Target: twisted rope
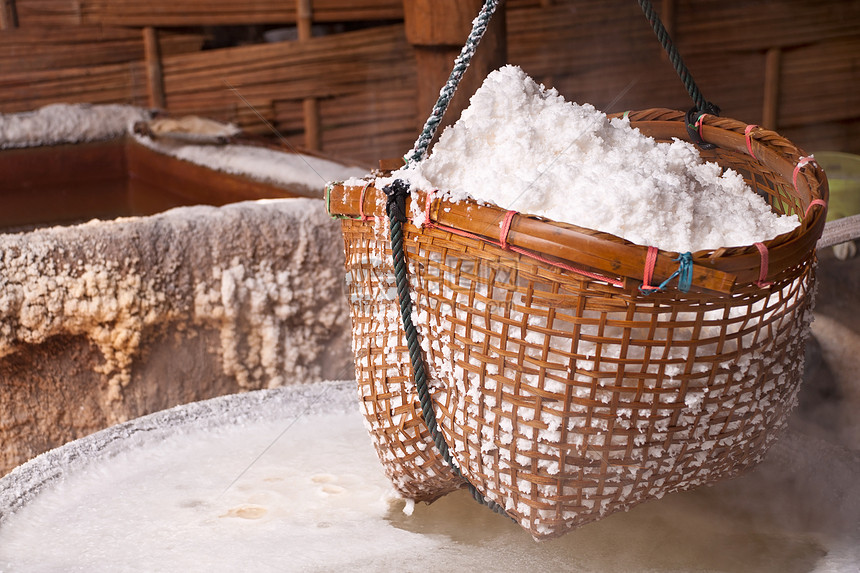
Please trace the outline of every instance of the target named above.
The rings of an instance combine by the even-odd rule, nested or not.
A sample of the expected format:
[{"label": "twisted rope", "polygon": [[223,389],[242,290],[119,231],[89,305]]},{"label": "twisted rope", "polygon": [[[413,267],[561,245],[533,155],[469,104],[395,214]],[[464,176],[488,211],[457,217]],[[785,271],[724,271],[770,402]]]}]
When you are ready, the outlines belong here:
[{"label": "twisted rope", "polygon": [[650,0],[639,0],[639,4],[652,26],[657,37],[667,54],[669,59],[695,105],[696,110],[713,115],[719,115],[719,107],[705,99],[683,61],[669,34],[654,8]]},{"label": "twisted rope", "polygon": [[473,21],[473,27],[460,53],[455,60],[453,69],[436,102],[433,109],[412,149],[404,157],[407,162],[414,161],[419,161],[423,159],[456,90],[486,30],[490,20],[502,0],[486,0],[478,16]]},{"label": "twisted rope", "polygon": [[462,474],[458,466],[454,463],[444,436],[438,427],[432,401],[427,382],[427,377],[417,329],[412,321],[412,305],[406,261],[402,223],[406,221],[404,205],[405,199],[409,192],[408,186],[400,179],[383,189],[388,198],[386,207],[389,221],[394,270],[402,324],[407,337],[407,344],[415,382],[425,424],[443,460],[452,470],[454,474],[464,480],[470,493],[475,500],[499,514],[506,515],[504,508],[495,502],[486,498]]}]

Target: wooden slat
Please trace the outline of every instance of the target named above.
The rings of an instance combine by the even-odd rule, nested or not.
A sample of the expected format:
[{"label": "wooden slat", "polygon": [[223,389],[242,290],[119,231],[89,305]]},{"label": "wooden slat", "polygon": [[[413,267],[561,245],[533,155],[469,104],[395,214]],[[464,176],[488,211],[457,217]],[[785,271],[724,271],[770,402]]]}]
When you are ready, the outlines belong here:
[{"label": "wooden slat", "polygon": [[[22,27],[35,26],[74,25],[91,23],[112,26],[144,27],[148,26],[161,27],[223,25],[278,24],[297,23],[295,3],[281,0],[248,0],[241,2],[228,0],[17,0],[19,17]],[[373,21],[396,20],[403,18],[401,0],[314,0],[315,22]]]},{"label": "wooden slat", "polygon": [[[801,46],[827,38],[855,36],[860,28],[860,3],[853,0],[837,0],[825,2],[810,2],[806,0],[756,0],[741,2],[727,2],[720,0],[673,0],[672,20],[673,38],[683,56],[699,53],[750,51],[763,51],[773,47]],[[623,0],[556,0],[551,7],[541,7],[539,2],[508,1],[508,9],[518,17],[510,19],[510,26],[527,31],[539,42],[542,31],[552,31],[546,42],[559,50],[571,45],[553,43],[553,37],[567,36],[572,39],[588,37],[609,39],[624,45],[630,31],[638,33],[635,28],[644,29],[654,37],[637,4]]]},{"label": "wooden slat", "polygon": [[786,48],[844,36],[856,36],[860,27],[860,3],[853,0],[838,0],[811,2],[807,0],[756,0],[740,2],[728,2],[717,0],[677,0],[676,14],[678,31],[676,39],[679,49],[685,54],[720,51],[761,51],[776,47]]},{"label": "wooden slat", "polygon": [[249,101],[301,100],[307,97],[323,98],[366,90],[370,87],[409,80],[414,77],[414,63],[403,54],[408,52],[401,25],[341,34],[336,37],[313,38],[304,42],[286,42],[266,45],[248,46],[219,50],[217,56],[205,53],[164,58],[163,62],[168,108],[187,110],[197,108],[223,107],[241,102],[236,92]]},{"label": "wooden slat", "polygon": [[[0,73],[20,72],[91,66],[140,60],[144,58],[143,40],[139,30],[85,26],[46,31],[42,29],[16,29],[0,33]],[[160,32],[158,47],[161,54],[170,55],[199,50],[203,42],[203,36],[199,34]]]},{"label": "wooden slat", "polygon": [[860,155],[860,119],[812,123],[782,128],[779,133],[809,152],[832,150],[837,150]]},{"label": "wooden slat", "polygon": [[795,127],[800,125],[860,118],[860,41],[860,29],[856,37],[825,41],[784,52],[782,63],[782,87],[779,122],[781,127]]},{"label": "wooden slat", "polygon": [[[723,107],[723,114],[753,123],[762,123],[766,68],[765,52],[774,47],[797,46],[784,50],[777,117],[775,105],[767,113],[782,129],[813,121],[835,121],[860,117],[856,99],[860,45],[860,3],[846,1],[809,3],[793,0],[741,3],[675,1],[676,39],[685,61],[706,98]],[[631,81],[635,85],[617,104],[621,109],[663,106],[684,109],[692,105],[666,60],[655,56],[662,51],[635,3],[614,0],[557,2],[551,8],[528,7],[515,10],[509,5],[509,50],[513,61],[537,78],[548,78],[569,98],[603,107],[616,98]],[[767,101],[776,102],[773,94]]]},{"label": "wooden slat", "polygon": [[74,26],[83,24],[82,15],[79,2],[75,0],[16,0],[16,8],[18,17],[19,27],[23,28],[32,27],[51,27]]},{"label": "wooden slat", "polygon": [[5,113],[32,110],[55,102],[76,103],[125,103],[143,106],[147,105],[145,70],[140,61],[127,64],[114,64],[84,68],[78,68],[50,71],[25,72],[0,75],[0,112]]},{"label": "wooden slat", "polygon": [[[451,73],[452,63],[459,55],[463,40],[469,35],[475,15],[479,13],[483,4],[482,0],[404,0],[406,38],[413,47],[416,61],[418,91],[415,112],[422,123],[430,116],[437,102],[440,90],[446,83]],[[469,99],[481,85],[487,75],[507,62],[506,12],[504,5],[500,5],[485,31],[480,44],[472,57],[470,65],[461,78],[457,91],[449,101],[447,110],[439,123],[436,138],[449,125],[453,123],[469,105]]]}]

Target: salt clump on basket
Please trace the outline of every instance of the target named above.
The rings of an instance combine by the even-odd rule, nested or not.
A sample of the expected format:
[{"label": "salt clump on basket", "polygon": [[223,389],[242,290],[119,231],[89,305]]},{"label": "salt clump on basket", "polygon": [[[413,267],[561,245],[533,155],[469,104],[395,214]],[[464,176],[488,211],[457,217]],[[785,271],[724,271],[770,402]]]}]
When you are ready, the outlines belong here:
[{"label": "salt clump on basket", "polygon": [[488,76],[457,123],[444,131],[429,157],[394,174],[411,182],[418,188],[443,190],[452,201],[468,197],[504,208],[610,233],[640,244],[681,252],[753,244],[793,230],[799,223],[796,217],[776,215],[746,184],[738,173],[722,169],[715,163],[702,161],[695,146],[686,142],[660,143],[640,133],[624,118],[610,119],[591,105],[566,102],[555,89],[545,89],[516,66],[505,66]]}]

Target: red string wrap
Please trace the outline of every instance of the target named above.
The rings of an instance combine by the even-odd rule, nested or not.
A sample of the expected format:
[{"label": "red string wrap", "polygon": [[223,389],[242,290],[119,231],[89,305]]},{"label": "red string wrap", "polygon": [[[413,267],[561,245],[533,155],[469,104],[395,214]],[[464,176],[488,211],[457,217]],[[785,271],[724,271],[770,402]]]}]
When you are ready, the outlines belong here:
[{"label": "red string wrap", "polygon": [[560,261],[550,259],[541,255],[507,243],[507,239],[513,219],[517,212],[513,211],[507,211],[500,227],[500,240],[497,241],[456,228],[439,224],[431,219],[431,207],[435,192],[427,193],[425,207],[425,217],[424,226],[437,229],[457,235],[488,243],[509,251],[514,252],[549,265],[569,271],[589,278],[607,283],[617,287],[624,287],[623,281],[588,271]]},{"label": "red string wrap", "polygon": [[507,242],[507,238],[510,231],[511,226],[513,218],[517,213],[514,211],[509,210],[506,214],[504,219],[502,222],[500,232],[500,246],[504,249],[508,250],[509,246]]},{"label": "red string wrap", "polygon": [[761,258],[760,267],[760,273],[758,281],[755,284],[761,288],[766,288],[772,285],[772,282],[767,282],[766,279],[768,271],[769,261],[769,255],[768,248],[761,242],[754,243],[760,253]]},{"label": "red string wrap", "polygon": [[751,133],[753,129],[759,128],[759,125],[751,124],[746,126],[745,133],[746,143],[749,154],[755,159],[758,160],[758,159],[754,153],[752,147],[752,142]]},{"label": "red string wrap", "polygon": [[368,181],[362,189],[360,197],[360,203],[359,207],[361,220],[366,222],[367,221],[375,220],[377,218],[375,216],[371,216],[366,214],[364,208],[366,193],[368,189],[371,185],[373,181]]},{"label": "red string wrap", "polygon": [[424,225],[431,226],[435,226],[431,218],[431,211],[432,201],[435,195],[436,191],[435,190],[427,193],[425,204],[425,218]]},{"label": "red string wrap", "polygon": [[826,207],[826,203],[824,200],[820,199],[813,199],[808,206],[804,215],[805,219],[809,214],[813,207],[817,205],[824,207]]},{"label": "red string wrap", "polygon": [[651,285],[656,264],[658,251],[657,247],[649,246],[647,251],[643,274],[643,283],[639,288],[643,291],[648,292],[656,290],[660,287]]},{"label": "red string wrap", "polygon": [[702,135],[702,130],[703,122],[704,118],[709,114],[702,113],[698,118],[695,123],[695,125],[698,131],[700,138],[704,139]]},{"label": "red string wrap", "polygon": [[793,184],[796,191],[797,191],[797,178],[801,169],[809,163],[814,161],[813,156],[806,156],[800,158],[794,170],[793,175]]}]

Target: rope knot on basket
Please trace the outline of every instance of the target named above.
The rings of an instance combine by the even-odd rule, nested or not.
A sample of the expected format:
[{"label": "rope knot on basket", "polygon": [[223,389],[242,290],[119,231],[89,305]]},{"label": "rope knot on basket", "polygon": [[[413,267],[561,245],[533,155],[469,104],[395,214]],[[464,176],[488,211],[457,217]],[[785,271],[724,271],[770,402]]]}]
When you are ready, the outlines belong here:
[{"label": "rope knot on basket", "polygon": [[686,127],[690,140],[701,149],[708,150],[716,148],[715,144],[706,142],[702,135],[702,127],[704,119],[707,115],[718,116],[720,111],[718,107],[706,101],[706,106],[709,110],[701,110],[695,107],[690,109],[686,114]]},{"label": "rope knot on basket", "polygon": [[402,179],[398,179],[383,188],[383,191],[387,197],[386,204],[386,214],[390,217],[394,217],[400,223],[405,223],[408,219],[406,212],[405,201],[409,194],[409,184]]}]

